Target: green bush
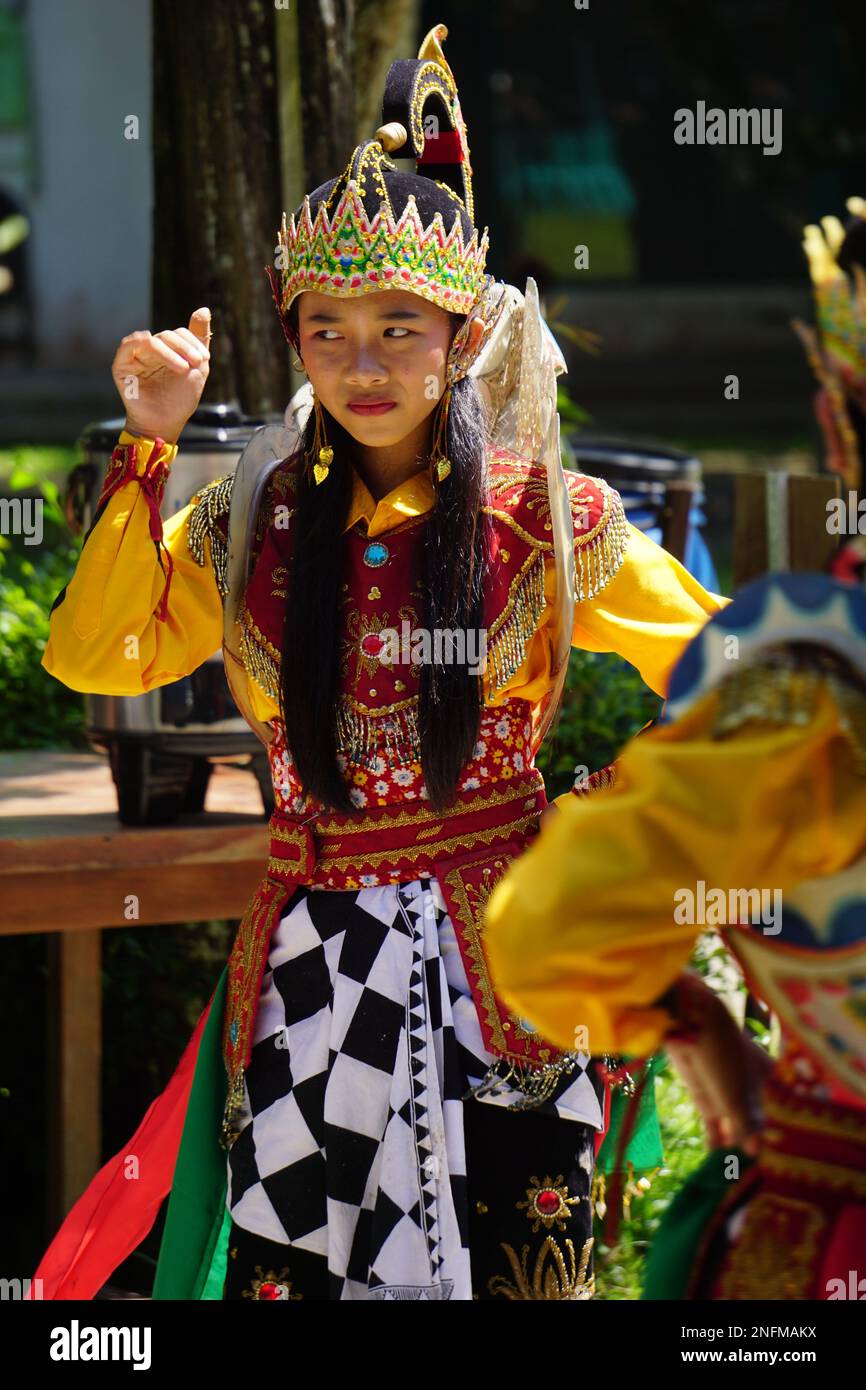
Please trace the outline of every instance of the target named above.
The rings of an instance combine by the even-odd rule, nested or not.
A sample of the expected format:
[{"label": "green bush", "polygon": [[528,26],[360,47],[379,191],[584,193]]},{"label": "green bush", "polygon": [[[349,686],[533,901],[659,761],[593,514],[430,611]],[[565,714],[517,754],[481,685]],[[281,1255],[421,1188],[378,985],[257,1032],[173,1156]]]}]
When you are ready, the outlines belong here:
[{"label": "green bush", "polygon": [[25,544],[23,537],[0,535],[0,747],[8,750],[53,746],[85,747],[83,697],[63,686],[40,665],[49,630],[49,613],[56,597],[73,573],[80,549],[80,542],[71,538],[59,501],[57,486],[46,473],[71,462],[73,451],[17,449],[0,453],[0,474],[5,480],[6,493],[42,493],[43,537],[39,546]]},{"label": "green bush", "polygon": [[537,763],[544,776],[549,800],[569,790],[574,782],[576,764],[583,764],[592,772],[612,762],[627,741],[649,720],[658,716],[662,700],[644,685],[638,672],[622,659],[613,655],[572,650],[565,691],[556,726],[548,735],[537,758]]}]

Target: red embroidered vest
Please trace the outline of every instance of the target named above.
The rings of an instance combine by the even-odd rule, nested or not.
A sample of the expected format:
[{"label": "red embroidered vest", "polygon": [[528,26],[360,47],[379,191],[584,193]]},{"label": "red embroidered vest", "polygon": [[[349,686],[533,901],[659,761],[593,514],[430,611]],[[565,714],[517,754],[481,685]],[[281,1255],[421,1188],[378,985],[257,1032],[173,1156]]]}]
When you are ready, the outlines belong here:
[{"label": "red embroidered vest", "polygon": [[[429,513],[406,521],[377,539],[369,540],[361,523],[346,532],[341,604],[340,687],[336,721],[340,765],[358,809],[424,798],[418,725],[420,659],[435,657],[436,635],[424,635],[423,536]],[[507,698],[497,705],[495,696],[518,671],[545,606],[545,558],[553,555],[553,543],[544,467],[498,449],[491,454],[487,513],[492,525],[491,572],[484,603],[483,631],[451,653],[476,670],[485,654],[483,723],[473,756],[464,768],[457,789],[468,792],[528,773],[533,766],[532,731],[542,707],[534,712],[526,700]],[[261,510],[257,557],[240,614],[243,653],[248,672],[270,698],[277,703],[283,624],[291,566],[296,464],[288,462],[275,472]],[[601,584],[618,564],[625,536],[620,497],[600,481],[573,473],[567,475],[575,522],[580,598]],[[304,800],[278,720],[271,761],[278,806],[296,812],[323,809],[313,799]],[[448,659],[448,636],[440,635],[440,652]]]}]

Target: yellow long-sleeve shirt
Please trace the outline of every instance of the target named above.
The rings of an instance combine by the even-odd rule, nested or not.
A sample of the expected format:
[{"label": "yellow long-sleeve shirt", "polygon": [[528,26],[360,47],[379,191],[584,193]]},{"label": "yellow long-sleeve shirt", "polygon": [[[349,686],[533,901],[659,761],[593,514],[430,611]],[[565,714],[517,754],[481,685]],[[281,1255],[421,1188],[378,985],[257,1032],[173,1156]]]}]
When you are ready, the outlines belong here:
[{"label": "yellow long-sleeve shirt", "polygon": [[[204,538],[206,564],[200,566],[189,552],[188,524],[195,500],[163,522],[163,544],[174,564],[165,622],[154,615],[166,582],[150,532],[150,514],[139,484],[131,477],[110,496],[84,545],[74,573],[50,614],[48,641],[40,663],[67,687],[87,693],[138,695],[188,675],[221,647],[224,612],[211,561],[209,538]],[[685,645],[727,599],[706,591],[676,559],[626,522],[628,537],[621,566],[596,597],[576,604],[573,645],[591,651],[617,653],[634,665],[650,688],[664,696],[668,678]],[[376,501],[356,471],[345,530],[363,520],[371,539],[433,507],[434,491],[425,471],[417,474]],[[528,645],[524,661],[495,701],[519,696],[536,705],[549,688],[553,653],[552,600],[555,593],[555,563],[547,558],[545,577],[546,608]],[[254,713],[265,722],[278,716],[277,706],[252,678],[248,679]],[[136,474],[142,474],[155,442],[122,432],[119,443],[136,445]],[[178,446],[165,444],[158,457],[171,464]]]},{"label": "yellow long-sleeve shirt", "polygon": [[854,764],[843,713],[825,688],[807,725],[746,724],[722,740],[712,735],[720,695],[710,692],[674,724],[657,726],[628,745],[619,759],[616,785],[584,798],[563,797],[559,813],[544,825],[535,843],[516,860],[488,899],[484,943],[494,981],[506,1003],[561,1047],[574,1047],[575,1029],[587,1029],[591,1051],[644,1055],[658,1049],[672,1020],[656,1004],[686,965],[702,926],[675,919],[676,894],[700,880],[725,891],[748,887],[783,892],[804,880],[823,880],[862,858],[866,850],[866,779]]}]

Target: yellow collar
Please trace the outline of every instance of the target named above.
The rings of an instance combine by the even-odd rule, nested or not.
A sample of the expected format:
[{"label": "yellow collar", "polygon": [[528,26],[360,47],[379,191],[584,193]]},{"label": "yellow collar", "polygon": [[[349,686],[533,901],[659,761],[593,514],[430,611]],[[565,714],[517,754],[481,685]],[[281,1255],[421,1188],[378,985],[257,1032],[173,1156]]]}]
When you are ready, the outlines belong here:
[{"label": "yellow collar", "polygon": [[344,531],[349,529],[360,521],[366,521],[367,534],[373,537],[431,509],[435,501],[435,494],[428,472],[424,468],[390,491],[377,502],[357,471],[353,466],[353,493]]}]

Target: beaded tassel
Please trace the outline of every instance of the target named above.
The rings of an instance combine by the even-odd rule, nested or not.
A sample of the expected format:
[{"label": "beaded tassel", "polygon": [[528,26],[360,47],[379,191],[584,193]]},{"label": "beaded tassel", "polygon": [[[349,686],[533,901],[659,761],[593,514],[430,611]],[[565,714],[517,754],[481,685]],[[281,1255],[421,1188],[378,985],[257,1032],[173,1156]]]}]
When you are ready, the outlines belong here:
[{"label": "beaded tassel", "polygon": [[279,703],[279,666],[277,660],[261,648],[249,632],[245,624],[238,619],[240,627],[240,643],[242,659],[245,667],[269,699]]},{"label": "beaded tassel", "polygon": [[627,539],[627,524],[624,508],[620,500],[616,499],[607,523],[595,538],[585,544],[577,544],[575,553],[576,565],[576,600],[581,601],[595,597],[619,569],[622,563]]},{"label": "beaded tassel", "polygon": [[545,606],[544,583],[545,569],[543,552],[538,552],[515,597],[513,609],[500,629],[488,639],[487,654],[487,689],[490,696],[495,695],[519,668],[524,659],[526,645],[533,634]]},{"label": "beaded tassel", "polygon": [[507,1059],[499,1058],[491,1064],[481,1081],[467,1090],[463,1099],[474,1098],[481,1099],[487,1095],[494,1094],[510,1080],[522,1094],[522,1098],[507,1108],[517,1111],[532,1109],[551,1098],[562,1075],[571,1073],[577,1064],[579,1055],[576,1051],[563,1054],[555,1061],[540,1067],[534,1067],[515,1061],[508,1062],[504,1075],[501,1068]]},{"label": "beaded tassel", "polygon": [[417,723],[417,700],[410,703],[406,708],[373,715],[359,711],[343,699],[338,705],[336,720],[338,745],[348,756],[351,761],[371,768],[379,756],[385,757],[389,763],[405,764],[420,760],[420,736]]},{"label": "beaded tassel", "polygon": [[226,542],[216,521],[228,514],[235,474],[231,473],[209,484],[193,501],[193,506],[188,519],[188,548],[194,560],[201,566],[206,564],[205,537],[210,537],[212,565],[218,589],[222,598],[226,597],[228,590],[228,551]]},{"label": "beaded tassel", "polygon": [[244,1070],[240,1069],[231,1085],[226,1102],[219,1141],[221,1146],[225,1151],[229,1150],[238,1137],[239,1133],[235,1123],[243,1109],[244,1097]]}]

